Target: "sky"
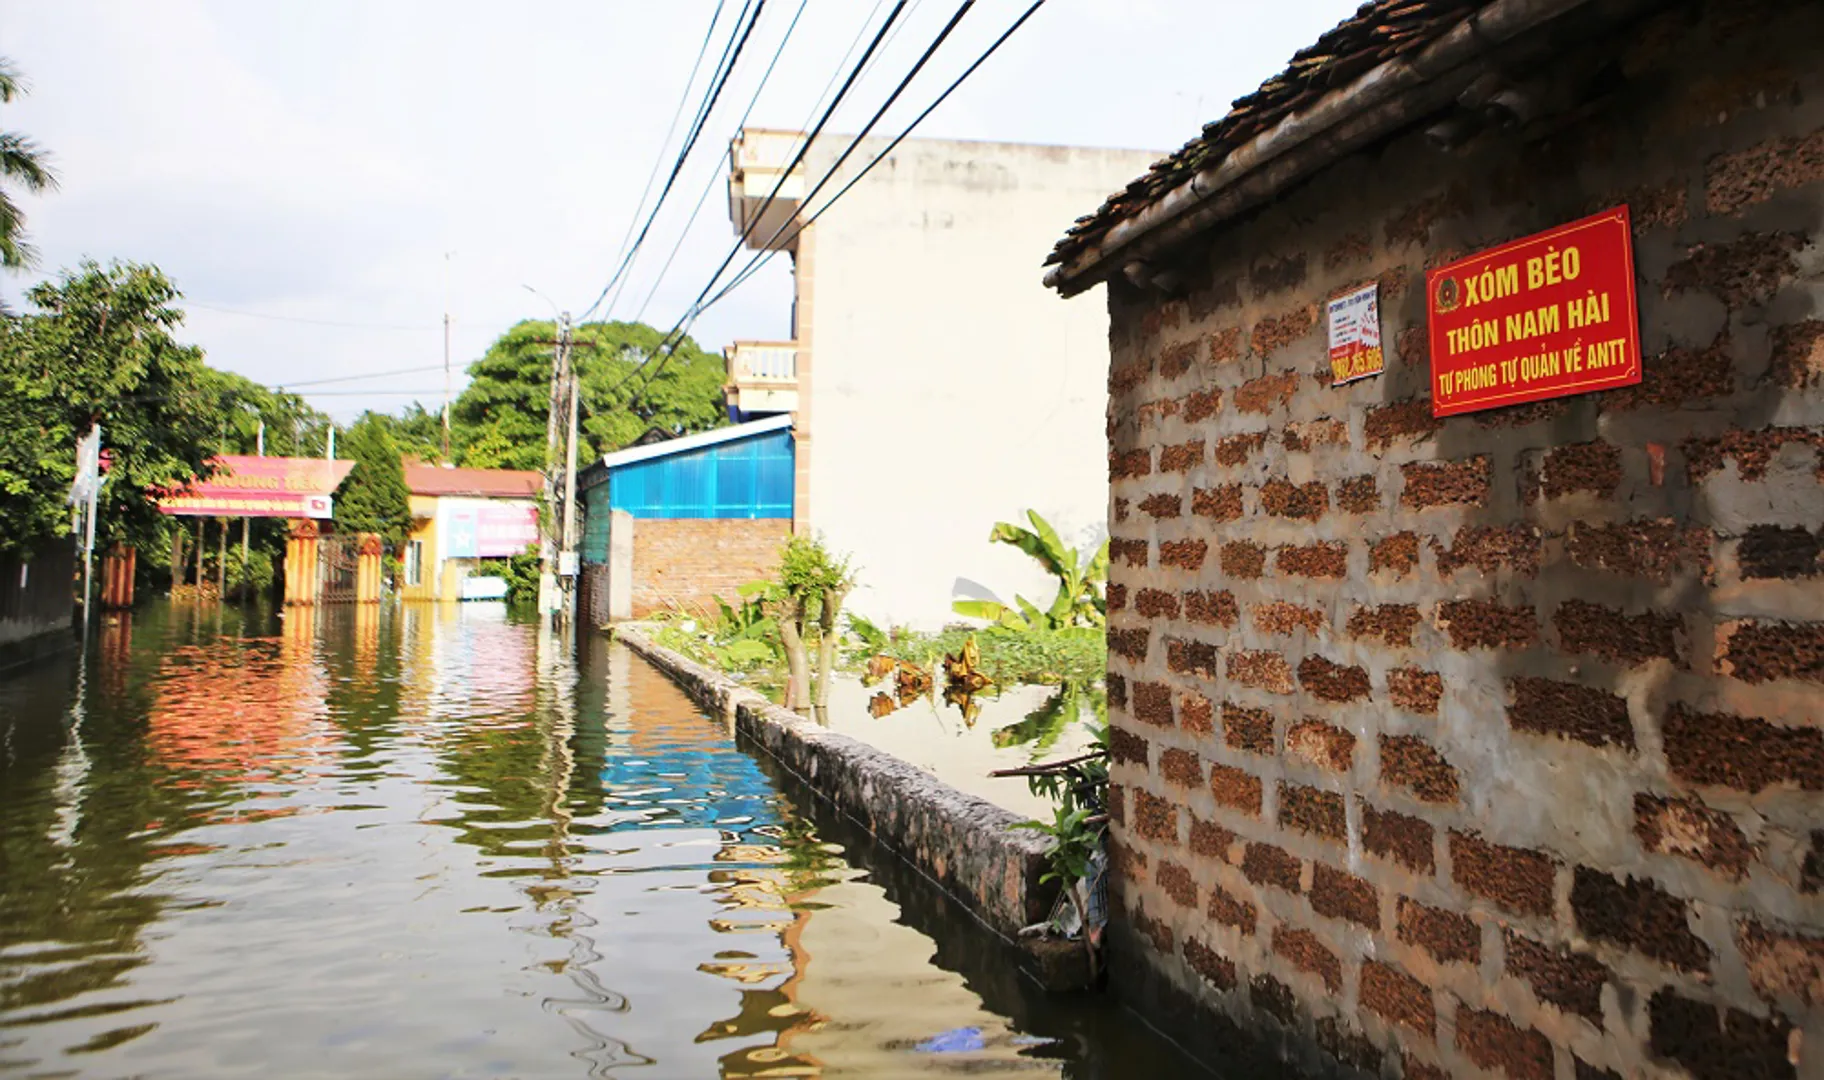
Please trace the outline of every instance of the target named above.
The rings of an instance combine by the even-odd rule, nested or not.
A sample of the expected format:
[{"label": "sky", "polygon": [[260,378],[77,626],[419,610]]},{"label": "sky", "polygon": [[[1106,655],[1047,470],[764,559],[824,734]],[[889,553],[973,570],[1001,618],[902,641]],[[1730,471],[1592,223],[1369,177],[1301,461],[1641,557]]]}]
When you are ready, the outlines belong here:
[{"label": "sky", "polygon": [[[0,0],[1,49],[26,79],[28,95],[0,108],[0,128],[27,134],[50,153],[61,184],[54,193],[21,196],[40,268],[0,281],[0,294],[18,311],[25,287],[87,258],[155,263],[177,282],[189,313],[181,336],[205,349],[211,363],[271,385],[292,386],[337,418],[443,400],[443,317],[449,313],[454,390],[461,392],[463,368],[515,321],[589,309],[613,273],[657,162],[669,167],[742,3],[724,3],[703,72],[686,84],[718,6],[715,0],[262,0]],[[1356,7],[1351,0],[1051,0],[915,132],[926,137],[1172,150]],[[899,0],[765,0],[762,16],[609,315],[672,327],[734,244],[723,187],[729,139],[751,103],[750,126],[805,129],[851,47],[883,22]],[[826,130],[852,134],[865,123],[955,11],[953,0],[910,0]],[[1030,0],[979,0],[876,130],[896,134],[1020,15]],[[695,321],[690,332],[704,346],[789,336],[790,262],[782,257]]]}]

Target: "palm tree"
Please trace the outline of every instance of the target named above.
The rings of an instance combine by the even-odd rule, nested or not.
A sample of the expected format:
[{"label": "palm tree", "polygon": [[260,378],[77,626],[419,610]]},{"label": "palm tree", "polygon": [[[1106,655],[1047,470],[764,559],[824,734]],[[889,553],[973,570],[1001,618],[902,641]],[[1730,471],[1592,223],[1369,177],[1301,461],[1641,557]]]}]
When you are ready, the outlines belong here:
[{"label": "palm tree", "polygon": [[[55,187],[57,180],[48,163],[48,155],[29,138],[16,132],[0,131],[0,185],[0,221],[0,267],[15,270],[30,268],[36,261],[36,250],[25,240],[23,213],[12,198],[12,185],[37,194]],[[9,103],[26,89],[9,59],[0,56],[0,103]]]}]

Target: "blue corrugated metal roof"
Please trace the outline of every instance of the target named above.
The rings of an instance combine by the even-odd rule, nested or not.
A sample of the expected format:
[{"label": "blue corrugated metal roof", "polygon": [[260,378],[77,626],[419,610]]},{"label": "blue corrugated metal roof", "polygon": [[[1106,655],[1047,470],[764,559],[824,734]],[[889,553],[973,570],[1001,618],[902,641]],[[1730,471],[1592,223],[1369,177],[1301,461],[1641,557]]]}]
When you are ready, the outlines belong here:
[{"label": "blue corrugated metal roof", "polygon": [[[791,432],[776,425],[756,432],[753,425],[742,425],[749,429],[740,436],[661,455],[650,455],[609,466],[609,508],[626,511],[638,518],[791,518],[795,483],[794,450]],[[683,439],[639,450],[650,450],[673,446]]]},{"label": "blue corrugated metal roof", "polygon": [[604,455],[600,464],[613,472],[623,466],[659,457],[670,456],[770,432],[786,430],[792,427],[792,415],[781,414],[760,420],[728,426],[643,446],[632,447]]}]

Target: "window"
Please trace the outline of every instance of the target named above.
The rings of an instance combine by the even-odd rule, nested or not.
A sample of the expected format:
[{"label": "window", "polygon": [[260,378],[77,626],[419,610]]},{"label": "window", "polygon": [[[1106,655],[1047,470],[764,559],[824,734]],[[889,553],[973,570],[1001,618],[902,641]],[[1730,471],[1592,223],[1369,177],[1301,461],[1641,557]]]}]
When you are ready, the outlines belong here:
[{"label": "window", "polygon": [[423,542],[419,540],[412,540],[407,544],[405,570],[406,584],[412,586],[422,585],[423,581]]}]

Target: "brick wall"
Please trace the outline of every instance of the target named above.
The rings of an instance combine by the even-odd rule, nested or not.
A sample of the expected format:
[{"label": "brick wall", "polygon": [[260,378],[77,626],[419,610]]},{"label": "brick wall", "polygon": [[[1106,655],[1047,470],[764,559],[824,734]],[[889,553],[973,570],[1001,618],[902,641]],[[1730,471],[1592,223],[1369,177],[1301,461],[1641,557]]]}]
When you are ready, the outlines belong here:
[{"label": "brick wall", "polygon": [[634,521],[632,614],[635,619],[674,606],[701,612],[713,611],[715,595],[734,603],[740,585],[776,574],[780,548],[790,536],[790,519],[663,519],[641,518]]},{"label": "brick wall", "polygon": [[[1184,253],[1189,289],[1177,296],[1112,288],[1110,699],[1118,979],[1163,1004],[1231,1018],[1307,1065],[1416,1077],[1504,1075],[1520,1080],[1617,1076],[1781,1077],[1824,1076],[1824,242],[1824,15],[1815,4],[1687,3],[1630,28],[1616,44],[1620,80],[1597,109],[1543,137],[1488,136],[1454,156],[1433,152],[1414,135],[1349,160]],[[1436,421],[1429,412],[1423,269],[1623,201],[1633,206],[1645,380],[1637,387]],[[1326,297],[1378,277],[1390,370],[1377,379],[1330,387],[1320,315]]]}]

